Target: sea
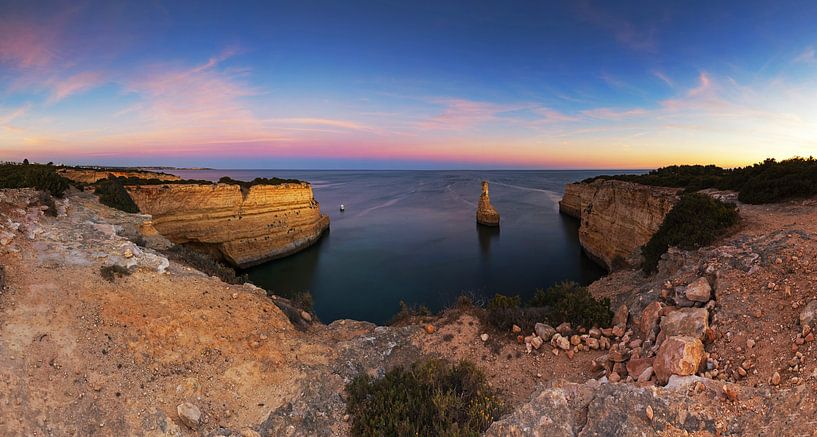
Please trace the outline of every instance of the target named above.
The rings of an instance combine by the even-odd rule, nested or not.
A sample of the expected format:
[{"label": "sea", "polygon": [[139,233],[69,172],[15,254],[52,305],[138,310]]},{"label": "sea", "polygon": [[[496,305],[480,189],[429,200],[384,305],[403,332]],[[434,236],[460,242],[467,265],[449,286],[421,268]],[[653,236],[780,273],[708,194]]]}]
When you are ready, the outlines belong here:
[{"label": "sea", "polygon": [[[278,295],[291,296],[307,291],[312,295],[314,313],[325,323],[340,319],[364,320],[380,324],[387,323],[400,310],[402,302],[409,306],[424,306],[435,312],[453,304],[462,293],[478,301],[487,301],[496,293],[530,298],[536,291],[566,280],[588,284],[606,273],[584,254],[578,243],[578,220],[558,213],[558,204],[566,184],[602,174],[641,173],[637,171],[337,171],[283,170],[175,170],[170,172],[189,179],[217,180],[223,176],[245,181],[260,177],[294,178],[310,182],[322,212],[330,217],[330,231],[312,246],[298,253],[245,270],[253,283]],[[501,227],[492,228],[476,225],[475,216],[483,179],[489,181],[491,202],[501,215]]]}]

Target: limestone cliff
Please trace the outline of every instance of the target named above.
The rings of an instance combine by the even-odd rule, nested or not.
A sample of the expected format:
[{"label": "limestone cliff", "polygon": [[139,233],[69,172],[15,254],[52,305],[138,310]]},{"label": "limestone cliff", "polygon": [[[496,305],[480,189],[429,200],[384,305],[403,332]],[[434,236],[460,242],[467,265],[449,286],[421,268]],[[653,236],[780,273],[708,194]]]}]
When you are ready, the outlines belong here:
[{"label": "limestone cliff", "polygon": [[560,211],[566,214],[580,219],[579,238],[581,246],[589,256],[611,271],[621,267],[637,265],[640,258],[639,250],[659,228],[665,216],[672,208],[678,200],[678,189],[648,186],[629,182],[599,179],[590,183],[577,183],[566,185],[564,198],[560,201]]},{"label": "limestone cliff", "polygon": [[165,181],[177,181],[182,179],[179,176],[163,173],[135,170],[131,171],[121,170],[123,171],[103,170],[68,168],[64,168],[57,171],[61,176],[76,182],[88,184],[94,183],[102,179],[105,179],[112,175],[116,177],[133,177],[145,179],[157,179]]},{"label": "limestone cliff", "polygon": [[489,226],[499,226],[500,218],[499,214],[490,202],[488,181],[482,181],[482,194],[481,194],[476,214],[477,222],[482,225]]},{"label": "limestone cliff", "polygon": [[314,199],[311,187],[308,183],[286,183],[278,185],[256,185],[246,189],[234,184],[177,184],[130,186],[126,187],[130,195],[141,211],[153,215],[153,226],[163,235],[177,244],[192,244],[216,250],[230,263],[238,267],[244,268],[294,253],[314,243],[329,226],[329,217],[321,214],[318,202]]}]

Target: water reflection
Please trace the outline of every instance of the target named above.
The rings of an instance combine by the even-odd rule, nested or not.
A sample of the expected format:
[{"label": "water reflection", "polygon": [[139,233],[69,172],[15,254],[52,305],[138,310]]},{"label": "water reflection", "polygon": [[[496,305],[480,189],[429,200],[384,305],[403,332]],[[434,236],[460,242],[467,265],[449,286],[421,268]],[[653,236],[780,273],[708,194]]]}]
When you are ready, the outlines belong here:
[{"label": "water reflection", "polygon": [[495,242],[499,240],[500,232],[500,227],[496,226],[486,226],[477,224],[476,226],[480,249],[483,256],[487,256],[490,255],[491,245]]}]

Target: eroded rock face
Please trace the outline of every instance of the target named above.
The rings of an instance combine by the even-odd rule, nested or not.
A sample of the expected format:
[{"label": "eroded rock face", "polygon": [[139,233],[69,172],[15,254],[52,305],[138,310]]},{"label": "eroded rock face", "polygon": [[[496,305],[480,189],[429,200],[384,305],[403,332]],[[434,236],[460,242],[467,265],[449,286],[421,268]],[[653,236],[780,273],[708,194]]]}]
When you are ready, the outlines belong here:
[{"label": "eroded rock face", "polygon": [[621,181],[600,179],[590,183],[577,183],[566,185],[564,198],[560,201],[560,211],[580,219],[579,240],[586,253],[610,271],[623,267],[634,266],[640,263],[640,247],[644,245],[659,228],[665,216],[678,201],[678,189],[649,186]]},{"label": "eroded rock face", "polygon": [[654,370],[659,383],[666,383],[671,375],[677,375],[681,376],[694,375],[700,367],[704,357],[705,352],[703,344],[699,339],[687,336],[673,336],[666,339],[661,345],[659,349],[653,365]]},{"label": "eroded rock face", "polygon": [[155,229],[176,244],[190,243],[217,250],[231,264],[244,268],[294,253],[314,243],[329,226],[329,217],[321,214],[318,202],[314,199],[311,187],[308,183],[287,183],[278,185],[257,185],[243,191],[239,185],[227,184],[198,185],[194,184],[181,184],[130,186],[126,188],[141,211],[152,215]]},{"label": "eroded rock face", "polygon": [[177,181],[182,179],[178,176],[169,174],[146,171],[103,171],[88,169],[81,169],[65,168],[57,171],[62,176],[73,181],[82,183],[91,184],[103,179],[105,179],[112,175],[116,177],[133,177],[145,179],[158,179],[164,181]]},{"label": "eroded rock face", "polygon": [[482,181],[482,193],[479,202],[476,215],[477,222],[482,225],[491,226],[499,226],[500,218],[499,214],[490,203],[489,190],[488,181]]}]

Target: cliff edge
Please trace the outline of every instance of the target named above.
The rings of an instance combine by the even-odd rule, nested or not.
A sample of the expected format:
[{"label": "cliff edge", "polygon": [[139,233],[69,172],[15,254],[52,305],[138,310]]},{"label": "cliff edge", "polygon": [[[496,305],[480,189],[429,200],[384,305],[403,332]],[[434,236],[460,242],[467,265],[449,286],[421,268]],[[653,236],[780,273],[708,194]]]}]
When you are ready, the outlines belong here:
[{"label": "cliff edge", "polygon": [[92,184],[102,179],[106,179],[110,176],[119,177],[147,179],[158,179],[164,181],[178,181],[182,179],[178,176],[165,173],[160,173],[148,171],[134,170],[103,170],[72,168],[64,168],[57,170],[58,174],[66,178],[79,183]]},{"label": "cliff edge", "polygon": [[318,202],[314,199],[311,186],[307,183],[287,183],[275,185],[255,185],[248,188],[235,184],[214,184],[176,184],[128,186],[127,191],[142,212],[153,216],[153,226],[164,236],[176,244],[190,244],[218,253],[227,261],[236,267],[245,268],[294,253],[316,242],[329,226],[329,217],[321,214]]},{"label": "cliff edge", "polygon": [[640,247],[646,243],[659,228],[666,215],[677,202],[679,189],[649,186],[621,181],[599,179],[589,183],[574,183],[566,186],[563,198],[560,202],[560,212],[580,219],[579,240],[582,247],[589,256],[610,271],[625,267],[637,266],[640,262]]}]

